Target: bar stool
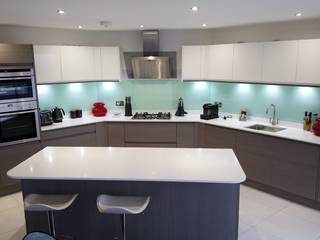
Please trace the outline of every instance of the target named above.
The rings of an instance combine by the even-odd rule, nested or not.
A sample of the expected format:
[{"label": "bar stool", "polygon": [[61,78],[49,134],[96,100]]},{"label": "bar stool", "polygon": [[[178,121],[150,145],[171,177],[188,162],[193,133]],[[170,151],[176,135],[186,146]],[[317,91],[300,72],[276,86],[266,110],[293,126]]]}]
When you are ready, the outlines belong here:
[{"label": "bar stool", "polygon": [[113,214],[121,214],[122,234],[122,240],[126,240],[126,214],[139,214],[143,212],[147,207],[150,201],[150,197],[132,196],[117,196],[102,194],[97,197],[97,207],[100,213]]},{"label": "bar stool", "polygon": [[78,195],[78,194],[67,195],[49,194],[29,194],[24,200],[24,204],[26,212],[27,211],[35,211],[46,212],[48,217],[48,221],[49,233],[51,236],[56,237],[56,232],[54,218],[54,214],[52,214],[56,211],[61,211],[66,209],[74,202]]}]

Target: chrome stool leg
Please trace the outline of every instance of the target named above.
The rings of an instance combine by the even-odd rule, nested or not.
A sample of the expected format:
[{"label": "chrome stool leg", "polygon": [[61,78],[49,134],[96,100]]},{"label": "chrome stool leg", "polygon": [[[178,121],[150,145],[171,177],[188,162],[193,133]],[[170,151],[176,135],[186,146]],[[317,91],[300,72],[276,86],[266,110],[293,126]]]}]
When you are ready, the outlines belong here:
[{"label": "chrome stool leg", "polygon": [[121,224],[122,230],[122,240],[126,240],[126,216],[127,215],[123,214],[121,216],[121,220],[122,226]]},{"label": "chrome stool leg", "polygon": [[56,235],[55,224],[53,211],[48,211],[47,214],[48,218],[49,234],[54,237],[56,237]]}]

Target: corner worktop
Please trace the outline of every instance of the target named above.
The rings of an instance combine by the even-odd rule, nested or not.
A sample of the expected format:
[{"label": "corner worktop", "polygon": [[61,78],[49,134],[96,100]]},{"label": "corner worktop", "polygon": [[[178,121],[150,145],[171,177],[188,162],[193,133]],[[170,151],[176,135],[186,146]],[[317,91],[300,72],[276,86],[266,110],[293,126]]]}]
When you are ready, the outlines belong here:
[{"label": "corner worktop", "polygon": [[182,117],[178,117],[173,114],[171,120],[133,120],[132,117],[126,117],[122,115],[117,115],[109,114],[104,117],[95,117],[91,115],[84,115],[84,117],[75,119],[66,118],[60,123],[54,123],[53,125],[40,127],[42,132],[47,131],[65,128],[78,126],[97,123],[102,122],[146,122],[150,123],[155,122],[169,122],[184,123],[188,122],[195,123],[201,123],[215,126],[228,128],[243,131],[260,134],[287,139],[291,140],[320,145],[320,137],[315,136],[314,134],[310,132],[304,131],[300,128],[290,126],[278,125],[276,126],[285,128],[285,130],[277,132],[269,132],[258,130],[251,129],[245,128],[252,125],[257,124],[272,125],[264,121],[248,121],[242,122],[235,118],[228,118],[225,120],[221,118],[209,120],[201,120],[199,114],[188,114]]},{"label": "corner worktop", "polygon": [[8,176],[15,179],[60,180],[92,180],[115,181],[145,181],[168,182],[217,183],[240,183],[245,181],[245,175],[234,153],[231,149],[195,149],[173,148],[128,148],[106,147],[47,147],[42,150],[9,171]]}]

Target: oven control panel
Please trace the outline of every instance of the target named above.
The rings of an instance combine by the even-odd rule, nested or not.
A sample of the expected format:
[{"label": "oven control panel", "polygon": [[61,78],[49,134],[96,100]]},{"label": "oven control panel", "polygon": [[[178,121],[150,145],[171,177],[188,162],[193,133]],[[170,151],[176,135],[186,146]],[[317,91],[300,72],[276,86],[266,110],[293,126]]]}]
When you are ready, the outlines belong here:
[{"label": "oven control panel", "polygon": [[28,101],[26,102],[22,102],[6,103],[0,104],[0,113],[15,112],[19,111],[23,111],[37,109],[38,107],[37,101]]}]

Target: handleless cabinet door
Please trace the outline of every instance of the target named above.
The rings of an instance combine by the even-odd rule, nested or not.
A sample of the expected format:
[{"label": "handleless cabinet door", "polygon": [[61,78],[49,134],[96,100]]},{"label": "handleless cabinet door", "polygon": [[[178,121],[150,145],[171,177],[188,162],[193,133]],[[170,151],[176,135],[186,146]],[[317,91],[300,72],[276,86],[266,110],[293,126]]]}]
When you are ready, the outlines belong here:
[{"label": "handleless cabinet door", "polygon": [[47,46],[35,45],[34,48],[34,55],[35,65],[36,79],[38,84],[51,83],[61,82],[62,80],[61,63],[61,47],[59,46]]},{"label": "handleless cabinet door", "polygon": [[297,61],[298,49],[298,41],[280,41],[278,42],[268,42],[264,43],[263,66],[263,70],[262,81],[269,83],[291,83],[295,82],[296,76]]},{"label": "handleless cabinet door", "polygon": [[63,82],[84,81],[88,81],[97,80],[101,79],[101,58],[100,47],[73,46],[61,46],[62,76]]},{"label": "handleless cabinet door", "polygon": [[185,80],[202,80],[204,77],[204,65],[205,61],[204,56],[204,46],[183,46],[182,49],[182,79]]},{"label": "handleless cabinet door", "polygon": [[207,74],[206,78],[210,80],[232,80],[233,72],[233,57],[234,45],[232,44],[226,44],[222,45],[213,45],[207,46],[206,51],[207,60],[206,63],[207,64],[206,68]]},{"label": "handleless cabinet door", "polygon": [[320,85],[320,69],[319,65],[320,57],[320,39],[316,39],[314,40],[303,40],[299,41],[298,67],[297,74],[297,83],[302,84],[311,84]]},{"label": "handleless cabinet door", "polygon": [[101,47],[101,58],[102,78],[104,80],[120,80],[121,76],[120,58],[120,54],[119,47]]},{"label": "handleless cabinet door", "polygon": [[233,80],[237,81],[250,82],[260,82],[262,78],[262,70],[263,48],[263,43],[242,43],[240,44],[234,44],[233,71]]}]

